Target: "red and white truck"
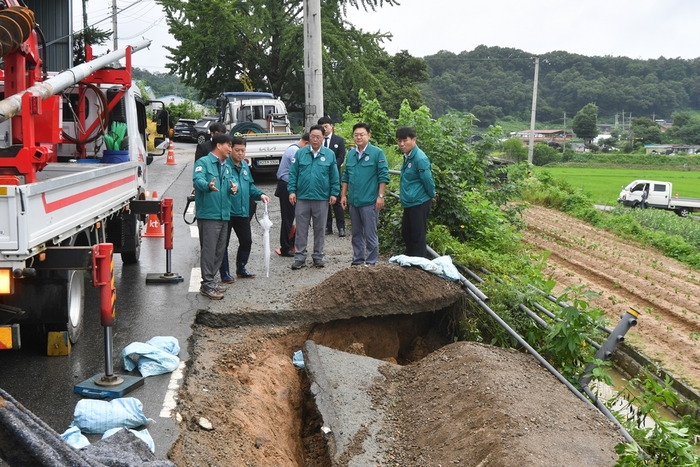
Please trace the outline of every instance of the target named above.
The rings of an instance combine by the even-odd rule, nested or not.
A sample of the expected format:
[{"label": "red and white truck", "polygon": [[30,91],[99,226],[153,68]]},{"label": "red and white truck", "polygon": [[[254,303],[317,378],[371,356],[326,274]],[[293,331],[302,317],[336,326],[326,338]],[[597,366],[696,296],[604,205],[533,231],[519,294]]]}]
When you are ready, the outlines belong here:
[{"label": "red and white truck", "polygon": [[[10,17],[20,26],[10,32],[14,48],[0,50],[4,59],[4,71],[0,71],[0,82],[5,99],[0,102],[0,348],[19,347],[19,325],[32,325],[46,331],[65,331],[73,343],[79,338],[83,324],[85,272],[93,267],[92,246],[110,242],[126,264],[138,262],[145,215],[133,206],[141,200],[147,201],[147,165],[155,154],[147,154],[147,107],[131,78],[131,53],[147,47],[151,42],[143,41],[93,60],[88,47],[88,61],[55,76],[47,76],[42,70],[33,13],[14,0],[2,2],[9,7],[0,10],[0,23],[4,16]],[[119,122],[127,129],[118,152],[105,153],[105,133],[113,122]],[[159,132],[167,134],[167,113],[159,115]],[[113,66],[123,57],[127,66]]]}]

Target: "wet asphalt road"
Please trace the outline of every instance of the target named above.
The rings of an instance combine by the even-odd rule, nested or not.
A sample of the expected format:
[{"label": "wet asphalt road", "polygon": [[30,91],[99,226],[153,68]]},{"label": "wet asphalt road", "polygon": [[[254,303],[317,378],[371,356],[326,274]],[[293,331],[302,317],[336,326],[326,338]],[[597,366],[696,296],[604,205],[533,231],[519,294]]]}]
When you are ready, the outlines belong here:
[{"label": "wet asphalt road", "polygon": [[[164,273],[166,269],[166,257],[162,238],[143,238],[140,263],[124,266],[119,256],[115,256],[115,275],[117,324],[113,328],[113,346],[114,374],[124,374],[119,357],[120,350],[132,342],[144,342],[155,336],[173,336],[178,339],[181,349],[179,356],[182,363],[188,359],[187,340],[190,335],[197,308],[203,305],[197,293],[188,291],[192,267],[198,267],[198,240],[182,220],[186,195],[190,193],[192,163],[195,144],[175,143],[175,165],[165,165],[166,157],[156,158],[149,168],[149,189],[157,192],[159,198],[169,197],[174,199],[174,245],[171,271],[180,274],[185,279],[177,284],[145,284],[147,273]],[[47,357],[44,350],[23,341],[23,349],[0,352],[0,386],[60,434],[72,423],[74,407],[81,397],[73,392],[74,385],[105,371],[104,330],[100,325],[99,306],[99,289],[92,287],[92,278],[86,274],[85,326],[83,335],[70,354],[64,357]],[[172,397],[181,383],[177,372],[146,378],[144,385],[125,395],[137,398],[143,403],[145,416],[154,420],[146,426],[154,439],[157,457],[163,459],[178,435],[177,423],[167,407],[175,402]],[[270,178],[256,182],[266,192],[274,192],[274,182]],[[91,443],[99,439],[99,435],[89,435]],[[139,376],[137,371],[128,374]]]}]

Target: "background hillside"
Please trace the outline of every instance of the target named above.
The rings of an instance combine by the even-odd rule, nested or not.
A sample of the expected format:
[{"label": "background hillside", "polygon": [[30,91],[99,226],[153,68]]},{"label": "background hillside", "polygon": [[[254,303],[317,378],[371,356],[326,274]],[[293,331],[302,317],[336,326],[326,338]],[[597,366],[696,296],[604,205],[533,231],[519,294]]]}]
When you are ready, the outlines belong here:
[{"label": "background hillside", "polygon": [[[538,122],[563,122],[564,114],[570,119],[586,104],[595,103],[598,109],[600,120],[613,122],[615,114],[621,121],[623,111],[626,118],[643,116],[669,119],[674,111],[700,109],[700,59],[661,58],[650,60],[631,59],[627,57],[597,56],[591,57],[559,51],[554,51],[540,56],[537,113]],[[534,73],[534,56],[526,51],[512,48],[482,46],[456,54],[445,51],[424,58],[428,65],[429,80],[419,85],[422,95],[435,116],[439,116],[451,109],[475,114],[485,126],[507,116],[520,120],[529,121],[531,108]]]}]

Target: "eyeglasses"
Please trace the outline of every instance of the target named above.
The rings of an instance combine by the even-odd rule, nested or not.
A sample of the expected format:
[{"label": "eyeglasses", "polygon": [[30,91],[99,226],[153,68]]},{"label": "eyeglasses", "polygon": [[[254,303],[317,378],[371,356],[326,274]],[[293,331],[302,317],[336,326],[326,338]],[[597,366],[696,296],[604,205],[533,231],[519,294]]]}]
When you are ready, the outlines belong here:
[{"label": "eyeglasses", "polygon": [[324,138],[323,135],[319,135],[313,134],[311,136],[310,134],[310,139],[322,139]]},{"label": "eyeglasses", "polygon": [[354,133],[353,136],[354,138],[367,137],[368,135],[368,133]]}]

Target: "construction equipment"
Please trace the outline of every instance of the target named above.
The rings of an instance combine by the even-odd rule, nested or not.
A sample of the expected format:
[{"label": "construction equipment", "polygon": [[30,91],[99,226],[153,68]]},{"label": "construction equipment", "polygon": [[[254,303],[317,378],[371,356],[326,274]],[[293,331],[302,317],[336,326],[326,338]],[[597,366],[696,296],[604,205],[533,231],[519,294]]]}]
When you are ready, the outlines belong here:
[{"label": "construction equipment", "polygon": [[[144,40],[93,60],[90,47],[86,51],[87,62],[54,76],[43,74],[33,13],[15,0],[0,1],[0,52],[3,56],[4,68],[0,73],[0,83],[5,99],[0,102],[0,330],[14,327],[3,335],[17,336],[16,342],[4,343],[1,347],[17,348],[20,344],[15,325],[38,325],[45,331],[66,332],[71,342],[75,342],[81,333],[84,302],[84,270],[93,271],[92,246],[109,242],[125,263],[136,263],[139,258],[145,211],[136,209],[139,202],[152,203],[145,200],[147,165],[154,155],[146,152],[146,103],[131,78],[131,54],[148,46],[151,41]],[[106,130],[113,128],[121,150],[119,157],[104,157]],[[160,111],[158,133],[167,134],[167,112]],[[157,206],[151,210],[161,212]]]}]

